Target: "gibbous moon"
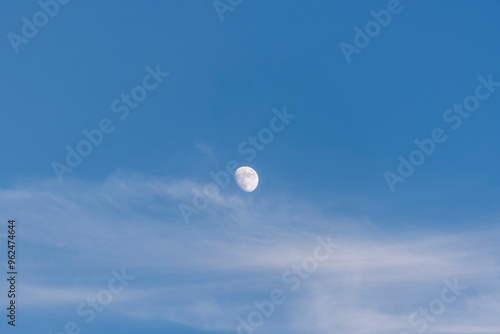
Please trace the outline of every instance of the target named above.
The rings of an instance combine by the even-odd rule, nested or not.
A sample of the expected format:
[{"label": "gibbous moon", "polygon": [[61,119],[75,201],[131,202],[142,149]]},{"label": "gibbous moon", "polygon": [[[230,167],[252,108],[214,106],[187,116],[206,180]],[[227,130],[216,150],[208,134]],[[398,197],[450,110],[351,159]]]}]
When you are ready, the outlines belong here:
[{"label": "gibbous moon", "polygon": [[251,192],[255,190],[258,185],[259,180],[258,175],[255,170],[246,166],[244,166],[237,169],[235,173],[235,178],[236,182],[241,189],[246,192]]}]

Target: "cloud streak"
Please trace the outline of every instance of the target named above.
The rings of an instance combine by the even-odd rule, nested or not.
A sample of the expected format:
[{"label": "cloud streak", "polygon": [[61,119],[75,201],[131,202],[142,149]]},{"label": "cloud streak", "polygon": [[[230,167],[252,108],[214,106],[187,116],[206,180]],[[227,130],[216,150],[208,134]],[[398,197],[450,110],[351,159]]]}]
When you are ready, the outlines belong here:
[{"label": "cloud streak", "polygon": [[[341,247],[323,263],[259,330],[262,334],[279,330],[291,333],[382,333],[417,332],[418,327],[408,324],[408,316],[439,296],[444,280],[457,278],[469,287],[466,292],[429,326],[428,333],[493,333],[500,328],[498,313],[500,306],[499,284],[500,260],[499,231],[471,231],[467,233],[439,233],[428,231],[410,235],[380,230],[369,222],[321,214],[312,204],[287,199],[287,204],[278,201],[277,194],[249,202],[229,191],[225,191],[197,224],[185,225],[178,215],[177,202],[191,196],[198,185],[188,180],[177,180],[117,172],[101,183],[87,183],[71,180],[61,184],[54,180],[19,185],[14,189],[0,190],[0,210],[5,213],[16,212],[19,225],[19,237],[25,260],[24,271],[27,278],[20,287],[32,295],[29,306],[34,309],[43,307],[49,299],[54,307],[64,307],[72,303],[76,305],[88,295],[94,295],[108,278],[110,269],[126,266],[137,278],[109,308],[136,319],[157,319],[184,324],[204,330],[235,331],[238,317],[254,309],[253,302],[267,298],[271,289],[283,287],[282,273],[309,256],[317,243],[316,238],[330,235]],[[59,261],[57,266],[52,262],[55,256]]]}]

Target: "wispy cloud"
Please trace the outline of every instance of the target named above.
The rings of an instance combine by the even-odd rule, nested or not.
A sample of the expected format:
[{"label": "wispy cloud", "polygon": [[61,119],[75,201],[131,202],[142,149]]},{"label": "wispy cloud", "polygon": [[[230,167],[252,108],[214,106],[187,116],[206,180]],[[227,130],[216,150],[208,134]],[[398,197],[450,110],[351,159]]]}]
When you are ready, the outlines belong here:
[{"label": "wispy cloud", "polygon": [[34,296],[28,305],[33,308],[44,307],[49,297],[54,307],[75,303],[100,289],[111,269],[126,266],[137,278],[109,308],[135,318],[158,319],[185,324],[205,330],[235,331],[238,317],[247,315],[253,308],[253,302],[266,299],[273,288],[288,289],[282,278],[283,273],[310,255],[316,244],[316,237],[330,235],[341,247],[317,269],[258,331],[262,333],[279,331],[291,333],[388,333],[402,331],[417,332],[418,327],[409,326],[408,316],[440,296],[444,280],[456,278],[468,287],[462,296],[429,325],[428,333],[493,333],[500,328],[498,313],[500,309],[499,284],[500,260],[499,231],[476,231],[468,233],[438,233],[430,231],[404,235],[381,231],[367,221],[328,216],[315,209],[313,204],[290,200],[285,206],[273,196],[250,201],[226,191],[196,224],[186,225],[178,215],[177,206],[179,199],[189,198],[198,185],[193,182],[117,172],[101,183],[86,183],[70,180],[62,184],[53,180],[20,185],[15,189],[0,190],[0,210],[8,215],[15,213],[19,223],[19,238],[25,260],[25,278],[20,287]]},{"label": "wispy cloud", "polygon": [[214,147],[202,142],[200,142],[196,144],[197,149],[208,157],[212,163],[216,163],[217,162],[217,158],[214,151],[215,150]]}]

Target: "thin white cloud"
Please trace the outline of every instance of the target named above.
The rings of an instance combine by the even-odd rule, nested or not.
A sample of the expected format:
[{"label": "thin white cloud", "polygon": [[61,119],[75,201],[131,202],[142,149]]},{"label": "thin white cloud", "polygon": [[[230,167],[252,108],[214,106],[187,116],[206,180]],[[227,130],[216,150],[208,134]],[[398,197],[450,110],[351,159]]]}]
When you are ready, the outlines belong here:
[{"label": "thin white cloud", "polygon": [[[277,330],[289,333],[398,333],[402,331],[417,332],[408,323],[408,315],[439,297],[445,279],[452,280],[456,277],[469,287],[466,292],[429,326],[428,333],[492,333],[500,328],[499,259],[498,231],[476,231],[467,234],[424,232],[410,236],[384,233],[366,221],[324,216],[309,203],[292,202],[284,205],[273,198],[262,198],[249,203],[227,190],[203,212],[195,224],[185,225],[177,210],[178,202],[190,197],[198,186],[192,182],[133,175],[119,172],[102,183],[85,184],[77,181],[34,183],[0,191],[0,212],[15,212],[20,223],[19,233],[23,247],[26,276],[35,277],[22,283],[34,296],[29,304],[32,308],[43,307],[49,298],[54,306],[64,307],[102,289],[96,277],[105,277],[110,270],[124,267],[137,277],[120,299],[108,307],[135,318],[156,319],[181,323],[205,330],[231,331],[236,329],[238,316],[245,317],[254,309],[253,302],[269,298],[269,293],[277,287],[287,292],[287,301],[257,331],[270,334]],[[329,234],[341,247],[292,293],[282,279],[282,273],[312,254],[317,244],[316,237]],[[56,267],[46,255],[58,256]]]}]

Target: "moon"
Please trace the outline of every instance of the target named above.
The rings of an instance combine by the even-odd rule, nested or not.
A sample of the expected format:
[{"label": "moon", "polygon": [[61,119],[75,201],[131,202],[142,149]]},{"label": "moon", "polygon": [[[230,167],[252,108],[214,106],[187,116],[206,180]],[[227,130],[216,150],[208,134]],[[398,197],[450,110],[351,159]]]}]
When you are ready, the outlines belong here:
[{"label": "moon", "polygon": [[255,170],[250,167],[244,166],[237,169],[235,173],[235,178],[236,182],[241,189],[246,192],[252,192],[257,188],[259,180],[258,175]]}]

